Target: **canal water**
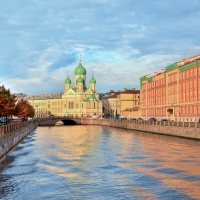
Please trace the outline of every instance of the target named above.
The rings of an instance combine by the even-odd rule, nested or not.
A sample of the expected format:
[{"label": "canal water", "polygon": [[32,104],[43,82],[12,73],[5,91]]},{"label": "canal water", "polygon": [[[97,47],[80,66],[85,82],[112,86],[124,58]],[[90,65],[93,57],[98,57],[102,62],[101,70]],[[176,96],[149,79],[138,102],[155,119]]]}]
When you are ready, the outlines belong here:
[{"label": "canal water", "polygon": [[175,199],[179,200],[188,199],[200,199],[200,142],[198,141],[166,136],[107,127],[89,126],[67,126],[39,127],[11,152],[7,156],[5,160],[0,166],[0,199],[30,200],[33,199],[51,199],[55,200],[64,199],[93,199],[97,200],[110,199],[145,199],[149,200],[164,199]]}]

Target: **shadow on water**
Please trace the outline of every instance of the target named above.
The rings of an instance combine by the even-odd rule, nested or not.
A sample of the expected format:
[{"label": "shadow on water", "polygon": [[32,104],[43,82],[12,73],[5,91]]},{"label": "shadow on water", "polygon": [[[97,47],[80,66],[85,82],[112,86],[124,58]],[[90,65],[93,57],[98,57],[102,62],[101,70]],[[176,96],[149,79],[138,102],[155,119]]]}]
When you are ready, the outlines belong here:
[{"label": "shadow on water", "polygon": [[139,131],[137,131],[127,130],[127,132],[131,133],[131,132],[138,136],[138,137],[154,139],[163,140],[166,142],[175,142],[187,145],[192,145],[190,146],[194,145],[197,146],[195,145],[200,145],[200,140],[191,139],[178,137],[174,136],[167,135],[163,135],[154,133],[150,133]]},{"label": "shadow on water", "polygon": [[[13,161],[14,163],[15,157],[15,156],[10,155],[6,155],[5,159],[0,163],[0,177],[1,175],[1,171],[3,171],[5,167],[12,163]],[[1,181],[1,176],[0,178],[0,183]]]},{"label": "shadow on water", "polygon": [[76,121],[70,120],[61,120],[63,121],[59,121],[54,125],[58,126],[65,125],[65,126],[68,125],[77,125]]},{"label": "shadow on water", "polygon": [[[33,133],[27,137],[10,152],[7,154],[0,164],[0,199],[9,199],[7,195],[14,195],[15,197],[16,192],[18,192],[20,188],[23,184],[23,177],[26,175],[35,173],[36,170],[34,166],[37,164],[37,160],[34,160],[30,163],[24,163],[23,158],[25,157],[29,157],[29,155],[30,151],[27,151],[27,147],[28,147],[32,146],[31,141],[32,143],[35,139],[32,138],[32,137],[34,133]],[[17,165],[14,163],[19,162]],[[16,179],[19,181],[14,181]],[[16,168],[16,170],[12,169]],[[12,173],[9,172],[12,171]],[[19,161],[16,160],[21,160]]]},{"label": "shadow on water", "polygon": [[8,182],[9,185],[6,185],[0,188],[0,198],[3,199],[8,195],[6,194],[10,194],[16,192],[18,189],[18,184],[14,183],[10,183],[10,182],[11,181],[7,180],[4,182]]},{"label": "shadow on water", "polygon": [[11,153],[6,158],[0,167],[0,199],[24,199],[33,195],[35,199],[74,199],[116,199],[199,199],[200,179],[199,175],[200,161],[198,153],[200,149],[200,141],[192,140],[188,139],[137,131],[106,127],[96,125],[92,126],[70,126],[71,124],[67,127],[60,121],[56,126],[42,127],[37,128],[37,134],[33,134],[23,142]]}]

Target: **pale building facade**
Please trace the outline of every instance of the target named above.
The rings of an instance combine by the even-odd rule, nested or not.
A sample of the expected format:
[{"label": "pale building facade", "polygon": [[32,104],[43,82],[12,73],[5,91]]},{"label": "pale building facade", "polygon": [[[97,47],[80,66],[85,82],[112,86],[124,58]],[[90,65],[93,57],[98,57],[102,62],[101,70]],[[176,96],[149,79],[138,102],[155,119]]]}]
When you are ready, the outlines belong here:
[{"label": "pale building facade", "polygon": [[141,107],[142,117],[146,119],[153,117],[157,118],[159,120],[165,118],[176,121],[198,121],[200,114],[200,55],[191,58],[187,58],[182,61],[178,62],[167,67],[165,69],[158,73],[155,72],[153,76],[148,75],[140,78],[141,92]]},{"label": "pale building facade", "polygon": [[34,96],[29,96],[26,98],[29,102],[35,109],[36,117],[60,116],[81,117],[90,117],[95,116],[102,117],[102,104],[100,100],[99,101],[99,96],[96,90],[96,81],[92,75],[92,77],[89,82],[89,87],[86,87],[86,69],[82,66],[81,61],[74,71],[75,79],[75,84],[73,88],[71,84],[71,80],[68,75],[65,81],[64,92],[61,94],[54,94]]},{"label": "pale building facade", "polygon": [[111,116],[109,117],[116,118],[118,114],[117,111],[118,100],[117,97],[117,93],[113,94],[108,98],[109,107],[108,108],[108,114]]},{"label": "pale building facade", "polygon": [[[101,99],[103,107],[103,116],[107,117],[108,118],[123,118],[125,113],[124,111],[128,109],[134,109],[134,110],[135,116],[140,117],[138,113],[139,106],[140,100],[140,92],[139,90],[131,89],[126,89],[125,87],[124,91],[117,92],[113,92],[109,95],[107,95],[103,98]],[[132,115],[130,116],[134,115],[132,111]],[[137,111],[136,113],[135,111],[136,109]]]},{"label": "pale building facade", "polygon": [[128,108],[122,111],[121,114],[122,118],[125,118],[130,119],[137,118],[135,119],[141,118],[141,109],[138,107],[134,108]]},{"label": "pale building facade", "polygon": [[117,114],[117,94],[115,93],[110,94],[112,95],[105,96],[105,97],[101,99],[103,107],[103,117],[108,118],[116,118]]},{"label": "pale building facade", "polygon": [[[124,91],[118,94],[117,97],[117,113],[119,113],[122,118],[125,117],[127,117],[123,115],[127,112],[124,112],[125,110],[130,109],[136,109],[137,107],[137,111],[139,109],[140,105],[140,90],[136,90],[135,88],[131,89],[128,89],[124,88]],[[138,117],[138,113],[137,116],[134,117]]]}]

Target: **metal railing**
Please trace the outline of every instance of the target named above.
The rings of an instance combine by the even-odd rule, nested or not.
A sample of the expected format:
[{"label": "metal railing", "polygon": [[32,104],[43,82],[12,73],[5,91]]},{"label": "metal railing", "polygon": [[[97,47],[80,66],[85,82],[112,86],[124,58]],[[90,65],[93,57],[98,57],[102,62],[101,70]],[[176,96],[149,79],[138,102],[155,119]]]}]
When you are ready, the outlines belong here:
[{"label": "metal railing", "polygon": [[0,136],[3,136],[10,133],[18,130],[26,126],[30,123],[34,123],[38,121],[37,119],[34,119],[30,121],[18,122],[20,121],[14,122],[16,121],[9,123],[11,124],[1,126],[0,129]]},{"label": "metal railing", "polygon": [[116,119],[105,119],[108,120],[118,121],[126,123],[144,124],[150,125],[165,126],[170,126],[183,127],[187,127],[200,128],[200,122],[185,122],[169,121],[158,121],[142,120],[130,120],[118,119],[120,120]]}]

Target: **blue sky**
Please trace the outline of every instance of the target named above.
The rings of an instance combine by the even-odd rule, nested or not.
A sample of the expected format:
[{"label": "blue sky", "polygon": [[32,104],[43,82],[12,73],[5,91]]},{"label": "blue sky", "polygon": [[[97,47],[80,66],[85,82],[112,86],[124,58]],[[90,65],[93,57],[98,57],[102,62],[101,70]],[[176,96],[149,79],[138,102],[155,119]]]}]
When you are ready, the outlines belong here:
[{"label": "blue sky", "polygon": [[8,88],[14,93],[20,92],[28,94],[33,94],[56,93],[64,90],[64,81],[67,76],[67,70],[72,81],[74,81],[74,69],[79,63],[79,54],[82,54],[82,63],[87,71],[87,83],[89,83],[93,70],[95,79],[97,80],[97,88],[98,92],[106,92],[112,90],[121,90],[124,88],[135,88],[139,89],[139,78],[147,74],[152,74],[159,71],[167,66],[187,57],[192,57],[200,53],[200,0],[167,0],[163,1],[157,0],[75,0],[72,1],[62,0],[57,1],[53,0],[0,0],[0,82]]}]

